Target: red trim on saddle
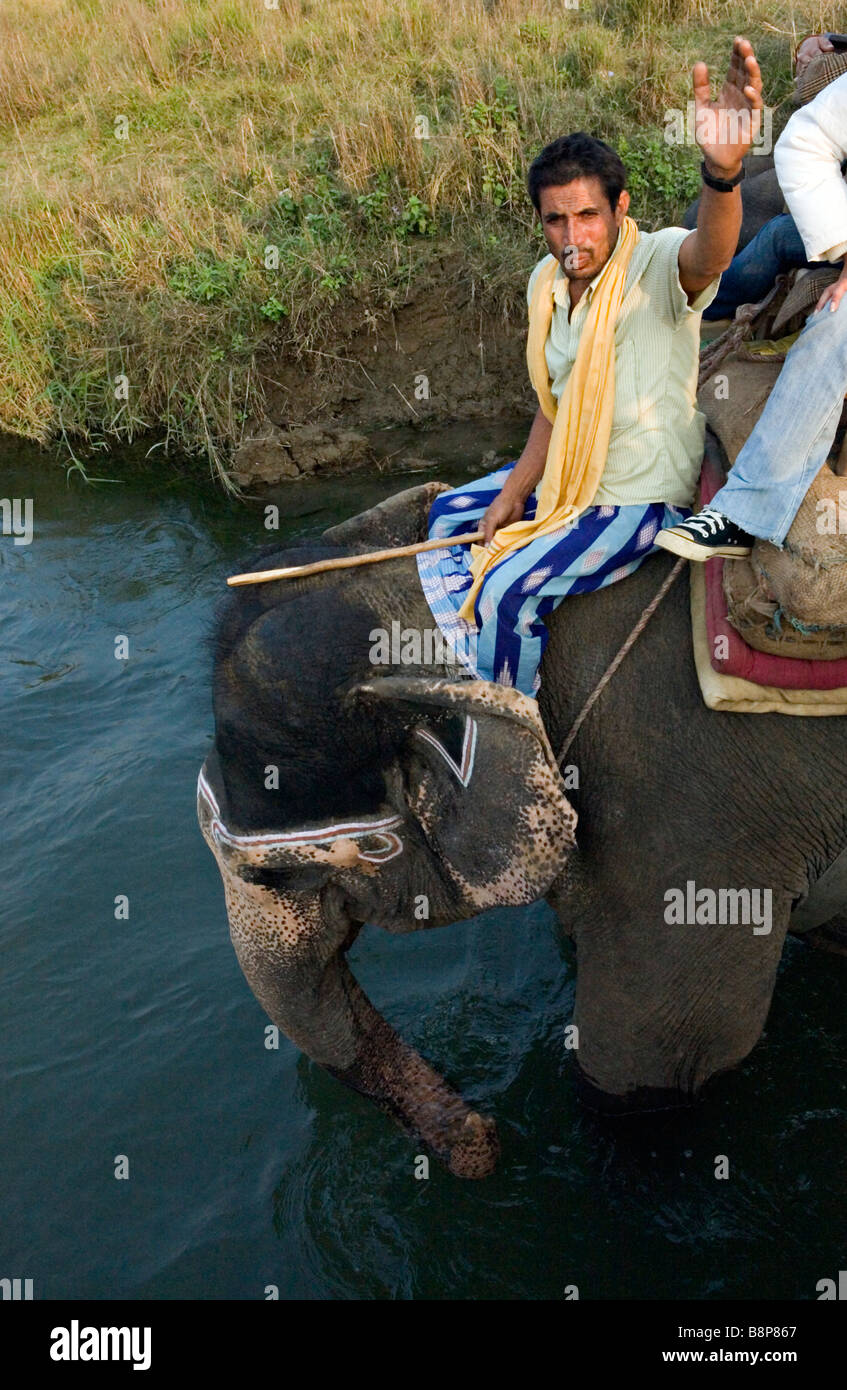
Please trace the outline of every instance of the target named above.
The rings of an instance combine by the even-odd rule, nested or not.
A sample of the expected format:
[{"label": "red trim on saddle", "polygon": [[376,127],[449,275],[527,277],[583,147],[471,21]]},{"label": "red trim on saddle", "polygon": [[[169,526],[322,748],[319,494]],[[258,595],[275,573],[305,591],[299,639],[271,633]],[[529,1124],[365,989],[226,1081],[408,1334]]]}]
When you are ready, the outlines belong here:
[{"label": "red trim on saddle", "polygon": [[[828,690],[847,686],[847,659],[813,661],[799,658],[779,657],[753,650],[727,620],[727,602],[723,591],[722,576],[724,564],[734,562],[716,558],[705,562],[706,622],[712,668],[719,673],[742,678],[760,685],[799,690]],[[703,463],[700,481],[701,504],[707,506],[723,482],[718,469],[707,453]],[[726,659],[719,659],[714,656],[717,636],[725,638]]]}]

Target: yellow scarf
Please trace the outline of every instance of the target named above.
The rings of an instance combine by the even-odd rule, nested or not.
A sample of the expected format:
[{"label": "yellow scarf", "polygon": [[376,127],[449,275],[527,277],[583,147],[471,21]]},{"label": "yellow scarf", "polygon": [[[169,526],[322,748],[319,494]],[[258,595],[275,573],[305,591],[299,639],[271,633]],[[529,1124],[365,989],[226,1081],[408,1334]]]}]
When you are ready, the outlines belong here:
[{"label": "yellow scarf", "polygon": [[627,269],[639,235],[635,221],[627,216],[622,224],[616,246],[593,293],[574,362],[558,407],[551,388],[544,350],[553,313],[552,288],[559,261],[550,254],[538,274],[529,312],[527,359],[530,378],[545,417],[554,425],[539,490],[536,518],[513,523],[496,531],[489,548],[477,544],[471,545],[473,582],[458,615],[475,624],[474,603],[484,578],[491,567],[532,540],[573,522],[593,502],[606,461],[614,407],[614,328],[624,295]]}]

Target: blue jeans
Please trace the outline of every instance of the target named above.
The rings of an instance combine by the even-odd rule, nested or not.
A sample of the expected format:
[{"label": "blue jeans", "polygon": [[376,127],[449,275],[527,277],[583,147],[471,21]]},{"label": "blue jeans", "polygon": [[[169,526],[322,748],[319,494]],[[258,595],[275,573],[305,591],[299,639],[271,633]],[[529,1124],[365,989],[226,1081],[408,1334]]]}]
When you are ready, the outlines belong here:
[{"label": "blue jeans", "polygon": [[708,504],[751,534],[781,546],[812,481],[825,462],[835,436],[847,392],[847,299],[833,313],[828,303],[822,310],[812,313],[788,355],[760,418],[738,456],[723,486]]},{"label": "blue jeans", "polygon": [[821,263],[808,262],[803,242],[790,214],[783,214],[770,220],[732,261],[722,276],[716,297],[703,313],[703,318],[710,320],[733,316],[737,307],[744,303],[757,303],[769,291],[778,275],[789,270]]}]

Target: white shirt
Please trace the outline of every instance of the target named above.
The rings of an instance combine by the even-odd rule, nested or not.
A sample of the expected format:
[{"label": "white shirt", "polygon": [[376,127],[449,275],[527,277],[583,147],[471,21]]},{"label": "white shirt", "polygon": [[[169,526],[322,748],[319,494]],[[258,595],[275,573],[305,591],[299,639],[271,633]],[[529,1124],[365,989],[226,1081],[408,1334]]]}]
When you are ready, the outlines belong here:
[{"label": "white shirt", "polygon": [[847,184],[841,173],[840,165],[847,155],[847,73],[828,84],[810,103],[793,114],[776,144],[774,151],[776,174],[786,202],[800,233],[809,260],[840,261],[847,251]]}]

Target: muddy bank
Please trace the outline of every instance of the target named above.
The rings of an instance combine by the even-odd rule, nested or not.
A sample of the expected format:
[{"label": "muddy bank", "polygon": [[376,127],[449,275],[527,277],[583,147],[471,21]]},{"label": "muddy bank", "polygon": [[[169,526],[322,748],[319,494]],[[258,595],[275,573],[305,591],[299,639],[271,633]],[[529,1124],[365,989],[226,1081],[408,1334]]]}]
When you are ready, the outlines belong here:
[{"label": "muddy bank", "polygon": [[[339,305],[332,339],[295,360],[291,353],[269,351],[259,366],[268,405],[268,421],[254,427],[235,455],[231,471],[234,482],[243,488],[367,466],[408,471],[433,460],[428,441],[433,426],[459,421],[525,420],[527,430],[535,408],[525,362],[525,322],[513,322],[479,308],[479,296],[446,278],[411,293],[406,303],[381,315],[352,297],[348,305]],[[480,464],[487,467],[498,448],[488,429],[480,443]]]}]

